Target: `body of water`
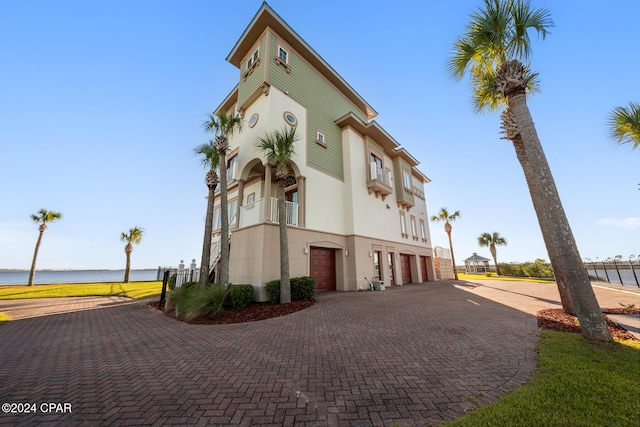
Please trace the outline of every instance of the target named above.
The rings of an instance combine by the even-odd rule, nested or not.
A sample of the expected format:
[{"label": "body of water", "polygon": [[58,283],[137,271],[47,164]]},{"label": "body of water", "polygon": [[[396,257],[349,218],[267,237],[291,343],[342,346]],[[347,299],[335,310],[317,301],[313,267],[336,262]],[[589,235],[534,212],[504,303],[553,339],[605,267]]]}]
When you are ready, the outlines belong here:
[{"label": "body of water", "polygon": [[[630,268],[622,268],[608,267],[605,269],[598,266],[594,269],[594,268],[587,267],[588,275],[594,280],[616,284],[621,284],[627,286],[637,287],[636,278],[640,283],[640,268],[634,265],[634,270]],[[634,272],[635,272],[636,279],[634,277]]]},{"label": "body of water", "polygon": [[[122,282],[124,278],[124,269],[122,270],[52,270],[36,271],[34,282],[36,284],[69,283],[90,283],[113,282]],[[29,271],[0,271],[0,285],[25,285],[28,283]],[[158,269],[130,270],[130,281],[153,281],[158,280]]]}]

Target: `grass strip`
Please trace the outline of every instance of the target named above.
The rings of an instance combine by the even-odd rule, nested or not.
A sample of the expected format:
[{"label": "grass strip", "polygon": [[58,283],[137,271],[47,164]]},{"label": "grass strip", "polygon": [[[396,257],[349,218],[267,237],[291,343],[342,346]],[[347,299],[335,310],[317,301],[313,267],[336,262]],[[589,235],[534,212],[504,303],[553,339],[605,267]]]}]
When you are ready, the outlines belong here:
[{"label": "grass strip", "polygon": [[32,286],[20,285],[7,285],[0,286],[0,300],[19,299],[46,298],[73,297],[94,296],[117,296],[128,297],[134,299],[139,299],[161,295],[162,282],[158,281],[152,282],[108,283],[55,284],[39,285]]},{"label": "grass strip", "polygon": [[573,426],[598,427],[602,426],[637,427],[640,422],[640,344],[636,341],[617,341],[612,344],[589,343],[581,335],[546,330],[540,332],[538,362],[538,368],[529,382],[498,401],[447,425],[456,427],[467,426],[479,427],[508,426],[518,427],[547,426]]}]

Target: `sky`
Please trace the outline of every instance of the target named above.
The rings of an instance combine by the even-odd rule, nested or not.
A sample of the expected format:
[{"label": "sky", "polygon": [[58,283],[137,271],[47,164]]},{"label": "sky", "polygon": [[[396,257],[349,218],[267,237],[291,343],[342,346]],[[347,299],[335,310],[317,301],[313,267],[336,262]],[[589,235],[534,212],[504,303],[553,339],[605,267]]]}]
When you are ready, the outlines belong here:
[{"label": "sky", "polygon": [[[126,260],[119,234],[137,225],[145,228],[145,236],[132,253],[132,269],[177,265],[180,260],[200,259],[206,208],[205,172],[192,149],[207,140],[201,124],[239,82],[239,70],[224,60],[259,8],[262,0],[221,1],[97,0],[1,0],[0,5],[0,268],[29,269],[39,229],[29,216],[42,208],[63,213],[62,219],[49,225],[38,256],[38,269],[122,269]],[[430,216],[443,207],[461,211],[451,233],[458,265],[474,252],[489,258],[489,249],[477,246],[480,233],[497,231],[507,239],[507,245],[498,248],[498,261],[519,262],[548,259],[524,177],[511,144],[499,137],[499,113],[473,113],[469,81],[456,82],[446,75],[445,66],[455,38],[463,33],[470,14],[482,4],[480,0],[370,2],[360,0],[319,2],[272,0],[268,4],[379,113],[375,120],[420,162],[419,169],[432,180],[424,187]],[[637,25],[640,3],[636,0],[563,0],[532,0],[533,6],[549,8],[556,25],[544,41],[533,35],[532,69],[539,73],[542,92],[527,101],[582,257],[601,260],[616,256],[640,256],[640,151],[608,139],[607,116],[613,108],[640,101]],[[441,222],[430,224],[433,246],[449,247]]]}]

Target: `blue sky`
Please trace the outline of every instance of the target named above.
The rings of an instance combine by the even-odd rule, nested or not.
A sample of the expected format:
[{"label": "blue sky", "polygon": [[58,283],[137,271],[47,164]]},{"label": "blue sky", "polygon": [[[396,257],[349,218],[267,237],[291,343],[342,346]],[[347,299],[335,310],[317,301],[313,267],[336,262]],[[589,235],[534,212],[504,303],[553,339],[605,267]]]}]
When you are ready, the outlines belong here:
[{"label": "blue sky", "polygon": [[[38,268],[123,268],[125,259],[119,233],[137,225],[145,228],[147,234],[131,255],[133,268],[176,265],[180,259],[199,259],[206,206],[204,172],[192,148],[207,140],[200,124],[238,82],[240,72],[224,59],[260,6],[261,0],[245,0],[232,3],[219,1],[64,1],[2,0],[0,10],[0,268],[29,268],[38,231],[29,216],[43,207],[64,214],[45,233],[38,261]],[[497,231],[507,238],[508,246],[498,248],[499,261],[527,261],[547,257],[523,175],[511,145],[500,138],[498,113],[473,114],[468,83],[452,81],[443,71],[454,39],[463,32],[470,13],[482,3],[478,0],[369,2],[360,0],[312,2],[274,0],[269,3],[379,114],[376,120],[421,162],[419,169],[433,180],[425,189],[430,215],[444,206],[462,213],[453,226],[454,249],[459,263],[474,252],[489,257],[488,249],[477,247],[478,234]],[[612,143],[607,137],[606,117],[613,108],[640,101],[637,25],[640,3],[636,0],[572,1],[537,0],[532,5],[550,8],[556,26],[544,41],[535,41],[531,67],[539,73],[543,92],[528,102],[583,259],[640,255],[640,151]],[[431,223],[433,245],[448,246],[441,223]]]}]

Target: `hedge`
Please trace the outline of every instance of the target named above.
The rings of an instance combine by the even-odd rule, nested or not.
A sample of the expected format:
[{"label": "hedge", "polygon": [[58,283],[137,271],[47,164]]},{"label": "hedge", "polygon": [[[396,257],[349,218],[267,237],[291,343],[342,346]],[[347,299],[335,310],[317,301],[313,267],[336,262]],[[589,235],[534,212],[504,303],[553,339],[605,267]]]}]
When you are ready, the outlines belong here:
[{"label": "hedge", "polygon": [[[305,277],[296,277],[290,279],[291,287],[291,301],[306,300],[313,300],[315,296],[316,282],[313,277],[303,276]],[[266,282],[265,287],[270,303],[280,303],[280,279]]]}]

